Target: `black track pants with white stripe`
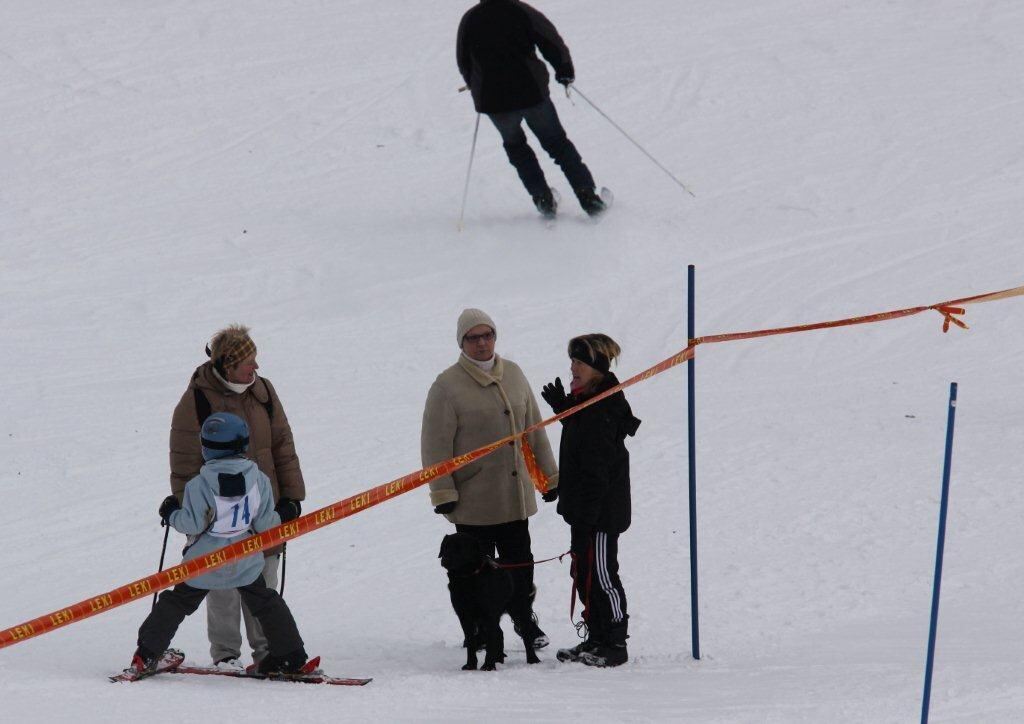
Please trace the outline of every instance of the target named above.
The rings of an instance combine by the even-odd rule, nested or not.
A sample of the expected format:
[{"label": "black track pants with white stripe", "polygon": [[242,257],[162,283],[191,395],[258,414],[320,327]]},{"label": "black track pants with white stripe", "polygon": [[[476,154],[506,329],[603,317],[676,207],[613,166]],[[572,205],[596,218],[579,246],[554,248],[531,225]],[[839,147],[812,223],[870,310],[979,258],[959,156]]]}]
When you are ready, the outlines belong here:
[{"label": "black track pants with white stripe", "polygon": [[611,534],[575,526],[571,527],[571,549],[574,555],[574,577],[576,589],[585,609],[584,614],[588,626],[590,638],[600,640],[614,639],[619,642],[624,642],[628,618],[626,595],[618,571],[618,534]]}]

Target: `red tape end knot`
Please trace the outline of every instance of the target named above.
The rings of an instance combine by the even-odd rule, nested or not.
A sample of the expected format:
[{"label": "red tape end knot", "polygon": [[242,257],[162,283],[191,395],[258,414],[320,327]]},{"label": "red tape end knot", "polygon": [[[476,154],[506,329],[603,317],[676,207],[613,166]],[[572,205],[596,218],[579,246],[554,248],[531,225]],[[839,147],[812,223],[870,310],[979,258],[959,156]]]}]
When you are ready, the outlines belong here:
[{"label": "red tape end knot", "polygon": [[959,327],[963,329],[969,329],[969,327],[960,319],[955,315],[964,315],[967,311],[961,307],[939,306],[934,308],[944,316],[943,329],[943,333],[948,332],[951,324]]}]

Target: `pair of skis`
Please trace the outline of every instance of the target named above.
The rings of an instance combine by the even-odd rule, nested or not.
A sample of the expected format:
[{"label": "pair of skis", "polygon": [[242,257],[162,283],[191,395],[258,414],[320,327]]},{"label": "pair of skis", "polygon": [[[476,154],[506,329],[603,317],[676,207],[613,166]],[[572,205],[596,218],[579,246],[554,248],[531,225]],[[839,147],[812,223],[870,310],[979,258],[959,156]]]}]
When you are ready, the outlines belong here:
[{"label": "pair of skis", "polygon": [[185,654],[178,649],[167,649],[153,668],[140,671],[131,666],[119,674],[109,677],[110,682],[134,682],[162,673],[225,676],[236,678],[347,686],[362,686],[368,684],[373,678],[344,678],[329,676],[319,669],[320,658],[316,657],[307,662],[298,673],[275,673],[271,674],[259,673],[254,670],[236,670],[197,666],[183,666]]}]

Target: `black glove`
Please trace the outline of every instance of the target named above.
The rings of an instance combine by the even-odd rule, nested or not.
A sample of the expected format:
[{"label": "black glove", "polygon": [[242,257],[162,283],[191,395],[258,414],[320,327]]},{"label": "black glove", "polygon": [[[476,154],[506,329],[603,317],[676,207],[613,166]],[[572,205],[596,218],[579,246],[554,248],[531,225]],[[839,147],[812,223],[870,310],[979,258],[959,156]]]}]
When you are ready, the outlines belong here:
[{"label": "black glove", "polygon": [[443,515],[452,513],[457,505],[457,501],[449,501],[451,502],[444,503],[435,507],[434,509],[434,513]]},{"label": "black glove", "polygon": [[181,509],[181,506],[176,496],[172,495],[168,495],[162,502],[159,507],[159,514],[163,525],[168,525],[170,515],[175,511]]},{"label": "black glove", "polygon": [[563,71],[556,74],[556,82],[564,86],[568,86],[574,82],[574,76],[572,72],[567,72]]},{"label": "black glove", "polygon": [[275,507],[275,511],[279,514],[282,523],[290,521],[298,517],[301,513],[301,505],[299,501],[287,498],[281,498]]},{"label": "black glove", "polygon": [[560,413],[565,410],[571,407],[571,402],[566,394],[559,376],[554,383],[547,383],[542,389],[541,396],[549,405],[556,414]]},{"label": "black glove", "polygon": [[548,490],[542,494],[542,499],[548,503],[557,501],[559,496],[559,492],[557,487]]}]

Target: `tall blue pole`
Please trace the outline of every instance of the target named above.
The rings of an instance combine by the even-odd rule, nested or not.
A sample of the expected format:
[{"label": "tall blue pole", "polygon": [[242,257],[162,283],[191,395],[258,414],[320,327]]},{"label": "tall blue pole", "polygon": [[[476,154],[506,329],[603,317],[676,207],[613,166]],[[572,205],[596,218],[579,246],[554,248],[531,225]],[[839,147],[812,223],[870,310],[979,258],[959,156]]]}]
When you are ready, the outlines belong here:
[{"label": "tall blue pole", "polygon": [[[700,660],[698,612],[697,524],[696,519],[696,445],[695,422],[695,356],[688,361],[688,446],[689,468],[689,530],[691,602],[692,655],[694,659]],[[688,265],[688,345],[695,339],[695,265]]]},{"label": "tall blue pole", "polygon": [[950,387],[946,441],[937,547],[927,660],[921,719],[922,724],[927,724],[928,718],[938,617],[948,503],[953,434],[954,428],[957,393],[957,383],[953,382]]}]

